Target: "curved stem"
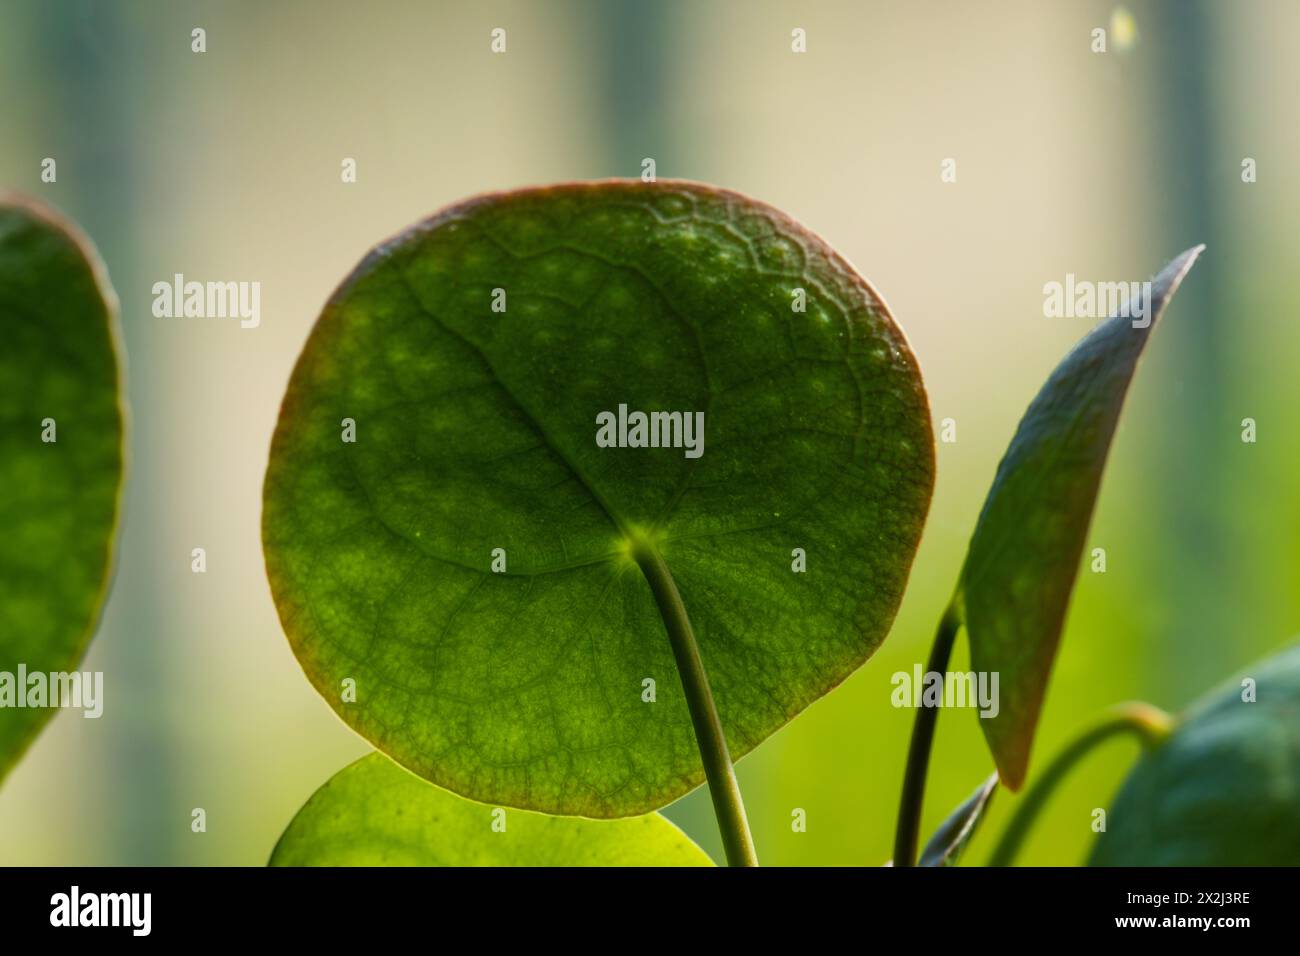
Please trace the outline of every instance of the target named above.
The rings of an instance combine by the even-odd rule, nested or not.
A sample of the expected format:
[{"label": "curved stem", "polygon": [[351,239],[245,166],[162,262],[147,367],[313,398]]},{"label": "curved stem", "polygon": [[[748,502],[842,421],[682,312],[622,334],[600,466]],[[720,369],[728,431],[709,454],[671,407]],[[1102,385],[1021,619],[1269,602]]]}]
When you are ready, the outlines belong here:
[{"label": "curved stem", "polygon": [[1164,711],[1144,703],[1132,703],[1116,706],[1097,724],[1086,730],[1057,755],[1044,773],[1025,794],[989,862],[988,866],[1006,866],[1010,865],[1047,799],[1076,763],[1097,746],[1114,736],[1124,733],[1133,733],[1138,737],[1144,749],[1149,750],[1161,743],[1172,730],[1174,719]]},{"label": "curved stem", "polygon": [[[916,864],[919,833],[929,759],[940,708],[921,706],[917,712],[910,741],[895,837],[893,862],[895,867],[910,867]],[[927,667],[927,673],[945,673],[960,622],[954,607],[950,605],[939,623]]]},{"label": "curved stem", "polygon": [[674,654],[693,725],[729,866],[758,866],[757,859],[742,799],[723,731],[689,618],[669,569],[654,547],[645,542],[635,542],[632,552],[651,588],[662,616]]}]

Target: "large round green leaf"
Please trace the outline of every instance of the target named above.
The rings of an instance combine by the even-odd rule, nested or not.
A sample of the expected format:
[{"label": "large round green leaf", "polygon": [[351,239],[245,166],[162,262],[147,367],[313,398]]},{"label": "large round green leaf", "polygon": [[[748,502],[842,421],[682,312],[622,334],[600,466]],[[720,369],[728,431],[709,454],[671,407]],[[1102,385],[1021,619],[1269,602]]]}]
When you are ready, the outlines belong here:
[{"label": "large round green leaf", "polygon": [[101,264],[88,241],[69,223],[28,201],[0,196],[0,457],[0,704],[0,779],[11,768],[55,710],[47,706],[16,706],[19,694],[30,704],[37,686],[19,677],[70,671],[77,666],[95,630],[109,583],[123,471],[123,429],[116,324],[116,300]]},{"label": "large round green leaf", "polygon": [[1300,643],[1295,644],[1202,699],[1162,745],[1142,757],[1120,790],[1107,817],[1107,828],[1095,846],[1090,866],[1300,866]]},{"label": "large round green leaf", "polygon": [[[879,297],[842,257],[783,213],[737,194],[691,183],[611,181],[489,195],[454,206],[371,252],[328,302],[293,372],[274,437],[264,492],[263,538],[270,582],[286,633],[310,680],[346,722],[402,765],[457,793],[498,804],[597,817],[634,815],[663,805],[702,782],[701,762],[665,630],[649,586],[629,553],[629,540],[651,541],[669,567],[689,611],[732,754],[744,754],[862,664],[884,637],[899,603],[934,481],[929,411],[915,360]],[[599,447],[597,418],[631,411],[704,413],[703,453],[693,458],[685,447]],[[494,548],[505,551],[505,573],[493,572]],[[355,680],[356,702],[343,697],[348,678]]]},{"label": "large round green leaf", "polygon": [[293,819],[274,850],[269,865],[280,866],[712,866],[710,858],[669,821],[657,814],[618,820],[589,820],[502,809],[469,801],[419,779],[380,754],[370,754],[336,774],[314,794]]},{"label": "large round green leaf", "polygon": [[998,469],[972,537],[957,591],[958,607],[969,636],[973,670],[1000,674],[1000,706],[998,715],[978,720],[1003,781],[1012,790],[1020,789],[1027,773],[1030,751],[1108,453],[1135,367],[1157,322],[1203,248],[1199,246],[1178,255],[1151,282],[1077,344],[1052,373],[1027,410]]}]

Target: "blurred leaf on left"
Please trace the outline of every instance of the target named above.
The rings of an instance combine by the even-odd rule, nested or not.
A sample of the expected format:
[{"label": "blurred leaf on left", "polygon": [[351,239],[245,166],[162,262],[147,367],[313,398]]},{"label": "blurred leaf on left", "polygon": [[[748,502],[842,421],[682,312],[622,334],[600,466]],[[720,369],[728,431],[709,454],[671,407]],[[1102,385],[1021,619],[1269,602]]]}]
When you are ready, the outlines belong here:
[{"label": "blurred leaf on left", "polygon": [[[110,581],[123,477],[123,411],[115,297],[96,252],[76,228],[51,211],[27,200],[0,194],[0,440],[0,780],[9,771],[56,710],[50,706],[49,674],[75,671],[97,626]],[[31,706],[40,683],[47,684],[43,706]]]}]

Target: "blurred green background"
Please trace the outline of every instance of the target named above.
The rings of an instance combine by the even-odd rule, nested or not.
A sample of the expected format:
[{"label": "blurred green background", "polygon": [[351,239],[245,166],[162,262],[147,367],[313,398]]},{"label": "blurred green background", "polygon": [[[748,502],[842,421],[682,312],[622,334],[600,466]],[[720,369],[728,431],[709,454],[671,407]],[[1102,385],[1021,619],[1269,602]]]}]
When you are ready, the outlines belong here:
[{"label": "blurred green background", "polygon": [[[264,576],[259,537],[260,488],[271,431],[291,366],[325,297],[371,245],[445,204],[479,191],[576,178],[638,175],[643,157],[656,158],[659,176],[701,179],[750,193],[796,216],[846,254],[885,296],[919,356],[937,420],[956,419],[958,441],[938,446],[939,477],[930,521],[894,633],[869,664],[738,765],[761,860],[767,864],[876,865],[888,859],[912,711],[890,707],[890,675],[923,660],[996,464],[1029,398],[1090,320],[1043,318],[1046,281],[1145,279],[1186,246],[1209,244],[1155,339],[1129,398],[1089,542],[1108,552],[1107,574],[1081,573],[1035,750],[1034,769],[1106,705],[1135,697],[1175,709],[1293,635],[1300,615],[1297,393],[1300,127],[1296,112],[1300,3],[1129,2],[1136,38],[1112,30],[1112,2],[734,2],[192,3],[8,0],[0,16],[0,184],[48,201],[78,219],[99,245],[122,301],[132,419],[131,470],[116,586],[85,667],[107,672],[103,720],[60,714],[0,789],[0,864],[263,864],[286,822],[320,783],[367,749],[308,687],[282,635]],[[1091,844],[1091,808],[1107,805],[1136,747],[1119,740],[1093,756],[1051,803],[1021,862],[1074,865]],[[262,282],[262,327],[153,318],[150,286],[173,275]],[[927,833],[992,769],[973,711],[942,715],[926,811]],[[721,850],[706,793],[698,790],[666,811],[717,858]],[[982,862],[1016,801],[1003,791],[967,859]],[[208,574],[190,573],[190,550],[207,548]],[[488,33],[505,27],[509,52],[492,56]],[[1089,51],[1094,27],[1111,31],[1107,54]],[[357,159],[359,183],[340,184],[342,158]],[[58,183],[39,182],[42,158],[57,158]],[[1240,442],[1242,418],[1257,419],[1258,443]],[[1241,182],[1242,158],[1258,161],[1258,183]],[[207,30],[207,53],[190,52],[192,28]],[[791,53],[791,30],[806,29],[808,53]],[[207,810],[207,833],[190,832],[193,807]],[[957,183],[939,181],[943,159],[957,159]],[[807,833],[791,832],[794,807],[807,811]]]}]

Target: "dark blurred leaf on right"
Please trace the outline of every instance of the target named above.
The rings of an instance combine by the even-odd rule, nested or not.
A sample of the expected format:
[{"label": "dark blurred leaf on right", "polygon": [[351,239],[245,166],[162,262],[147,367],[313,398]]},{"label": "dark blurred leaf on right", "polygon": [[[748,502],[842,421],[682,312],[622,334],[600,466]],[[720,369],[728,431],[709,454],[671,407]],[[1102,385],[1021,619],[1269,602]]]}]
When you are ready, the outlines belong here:
[{"label": "dark blurred leaf on right", "polygon": [[1300,642],[1295,643],[1207,696],[1191,710],[1166,742],[1140,760],[1116,796],[1089,863],[1094,866],[1300,866]]}]

